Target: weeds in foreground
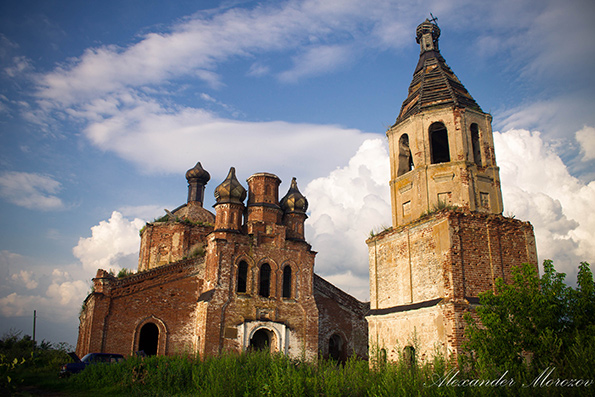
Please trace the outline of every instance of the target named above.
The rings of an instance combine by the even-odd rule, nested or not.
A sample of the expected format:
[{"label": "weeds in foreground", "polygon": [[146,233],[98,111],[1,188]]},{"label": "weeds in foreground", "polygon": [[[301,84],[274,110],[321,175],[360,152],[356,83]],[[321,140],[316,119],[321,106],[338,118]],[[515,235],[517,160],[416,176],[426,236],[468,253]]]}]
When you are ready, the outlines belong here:
[{"label": "weeds in foreground", "polygon": [[[351,358],[343,363],[321,359],[314,363],[295,360],[281,354],[273,355],[259,351],[243,354],[224,354],[202,360],[192,356],[131,358],[120,364],[91,366],[81,373],[64,381],[65,390],[76,392],[89,392],[96,395],[181,396],[191,395],[204,396],[433,396],[489,396],[498,395],[509,396],[556,395],[583,395],[592,389],[585,387],[566,388],[558,387],[523,387],[522,383],[528,384],[525,378],[517,378],[511,373],[490,376],[466,373],[439,356],[431,363],[421,364],[404,360],[394,363],[384,361],[371,366],[368,361]],[[497,383],[498,377],[503,375],[506,382]]]}]

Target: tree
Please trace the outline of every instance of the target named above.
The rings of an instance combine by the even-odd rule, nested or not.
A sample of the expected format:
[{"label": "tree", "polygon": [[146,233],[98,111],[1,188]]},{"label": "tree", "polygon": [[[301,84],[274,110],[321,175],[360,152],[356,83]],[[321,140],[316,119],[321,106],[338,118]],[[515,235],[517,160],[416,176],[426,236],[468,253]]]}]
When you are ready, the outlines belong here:
[{"label": "tree", "polygon": [[[511,284],[506,284],[500,277],[496,282],[494,291],[488,291],[480,295],[480,305],[476,310],[476,318],[468,313],[465,318],[468,324],[466,331],[467,340],[465,347],[471,360],[466,362],[480,372],[527,371],[533,373],[551,366],[568,368],[571,360],[576,359],[577,346],[582,346],[593,351],[593,331],[595,327],[595,286],[589,264],[585,262],[580,264],[576,290],[564,284],[565,273],[557,273],[551,260],[545,260],[544,265],[544,273],[541,279],[533,265],[526,264],[513,268]],[[580,353],[584,355],[584,349]]]}]

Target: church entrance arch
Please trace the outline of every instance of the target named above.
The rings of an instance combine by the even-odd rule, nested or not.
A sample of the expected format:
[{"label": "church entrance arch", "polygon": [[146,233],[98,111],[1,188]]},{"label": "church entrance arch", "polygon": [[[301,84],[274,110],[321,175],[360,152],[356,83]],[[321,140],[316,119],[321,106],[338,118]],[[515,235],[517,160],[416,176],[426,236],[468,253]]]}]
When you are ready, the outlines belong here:
[{"label": "church entrance arch", "polygon": [[158,351],[159,333],[159,329],[155,323],[149,322],[142,326],[139,337],[139,350],[142,351],[147,355],[156,355]]},{"label": "church entrance arch", "polygon": [[289,343],[289,331],[285,324],[271,321],[248,321],[243,323],[239,330],[239,337],[242,342],[242,350],[265,350],[273,353],[277,352],[288,353]]},{"label": "church entrance arch", "polygon": [[160,319],[154,316],[150,316],[139,320],[134,328],[134,333],[133,342],[131,348],[131,354],[135,354],[142,351],[147,355],[165,355],[167,352],[167,338],[168,332],[165,323]]},{"label": "church entrance arch", "polygon": [[264,328],[261,328],[254,333],[250,341],[249,350],[270,350],[272,345],[273,332]]}]

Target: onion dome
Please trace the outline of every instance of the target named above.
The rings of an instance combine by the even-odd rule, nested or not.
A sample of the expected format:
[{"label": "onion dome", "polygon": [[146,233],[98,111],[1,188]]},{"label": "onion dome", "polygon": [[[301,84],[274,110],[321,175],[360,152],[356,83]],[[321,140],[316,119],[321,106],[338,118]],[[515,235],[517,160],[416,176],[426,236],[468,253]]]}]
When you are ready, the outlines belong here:
[{"label": "onion dome", "polygon": [[281,199],[280,204],[281,208],[286,212],[298,212],[305,213],[308,207],[308,202],[306,198],[301,193],[298,188],[295,176],[292,180],[290,188],[286,195]]},{"label": "onion dome", "polygon": [[206,171],[203,168],[200,162],[198,162],[193,168],[188,170],[186,173],[186,178],[188,181],[193,180],[198,180],[196,181],[203,183],[201,184],[206,184],[210,179],[210,174]]},{"label": "onion dome", "polygon": [[235,173],[235,168],[231,167],[229,172],[225,180],[216,188],[214,193],[217,203],[217,204],[230,203],[235,203],[242,204],[245,199],[247,195],[247,191],[240,183],[237,179]]}]

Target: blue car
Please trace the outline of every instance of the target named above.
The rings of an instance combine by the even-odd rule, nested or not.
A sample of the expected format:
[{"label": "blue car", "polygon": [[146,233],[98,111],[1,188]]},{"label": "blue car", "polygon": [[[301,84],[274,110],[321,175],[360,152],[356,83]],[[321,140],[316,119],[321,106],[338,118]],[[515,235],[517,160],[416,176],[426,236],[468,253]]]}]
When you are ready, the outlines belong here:
[{"label": "blue car", "polygon": [[75,362],[73,363],[64,364],[61,368],[60,377],[66,377],[80,372],[86,368],[89,365],[101,363],[116,363],[124,361],[124,356],[120,354],[104,353],[90,353],[86,355],[81,359],[74,353],[69,353],[70,357],[72,357]]}]

